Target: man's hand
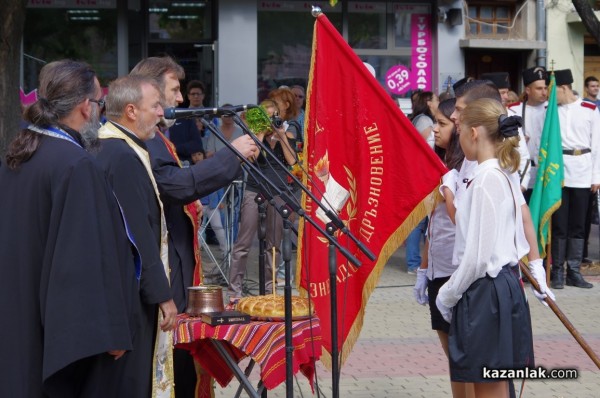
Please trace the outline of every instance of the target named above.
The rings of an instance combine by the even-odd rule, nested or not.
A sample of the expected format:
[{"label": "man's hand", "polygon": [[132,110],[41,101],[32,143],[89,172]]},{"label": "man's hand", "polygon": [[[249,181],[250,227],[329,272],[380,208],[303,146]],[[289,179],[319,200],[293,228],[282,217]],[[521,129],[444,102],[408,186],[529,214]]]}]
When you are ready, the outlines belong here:
[{"label": "man's hand", "polygon": [[594,184],[591,186],[591,190],[594,194],[595,193],[600,189],[600,184]]},{"label": "man's hand", "polygon": [[242,155],[244,157],[249,160],[255,160],[259,153],[259,149],[253,140],[249,135],[245,135],[238,138],[231,142],[234,148],[238,150]]},{"label": "man's hand", "polygon": [[110,355],[114,357],[114,360],[118,360],[120,358],[125,354],[126,350],[113,350],[106,352]]},{"label": "man's hand", "polygon": [[159,306],[163,316],[163,320],[160,324],[161,331],[168,331],[172,330],[175,326],[176,317],[177,313],[177,309],[175,304],[172,299],[165,302],[160,303]]}]

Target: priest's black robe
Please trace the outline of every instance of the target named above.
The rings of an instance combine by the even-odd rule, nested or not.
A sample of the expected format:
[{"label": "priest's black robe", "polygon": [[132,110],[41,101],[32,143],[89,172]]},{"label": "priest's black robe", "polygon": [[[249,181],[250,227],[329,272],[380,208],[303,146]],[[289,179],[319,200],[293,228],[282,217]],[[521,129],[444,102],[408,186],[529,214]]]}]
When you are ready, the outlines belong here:
[{"label": "priest's black robe", "polygon": [[[179,313],[184,313],[187,301],[187,287],[192,286],[195,263],[193,244],[196,238],[191,221],[184,211],[184,205],[209,194],[231,183],[235,178],[240,176],[241,170],[240,162],[236,155],[227,148],[223,148],[212,157],[188,168],[181,168],[171,154],[164,141],[157,133],[154,138],[145,142],[151,157],[153,171],[163,202],[169,237],[169,265],[171,269],[170,277],[172,294]],[[176,349],[174,353],[175,388],[177,398],[193,396],[195,384],[195,371],[191,355],[187,351]]]},{"label": "priest's black robe", "polygon": [[[124,224],[115,199],[95,159],[80,147],[66,140],[40,135],[41,143],[31,158],[12,171],[4,164],[0,169],[0,301],[2,305],[3,325],[0,329],[0,397],[84,397],[105,396],[102,386],[113,381],[105,378],[105,369],[117,363],[106,351],[132,349],[130,321],[132,301],[138,293],[132,249],[125,233]],[[80,139],[78,133],[70,132],[76,140]]]},{"label": "priest's black robe", "polygon": [[[107,179],[119,201],[141,257],[142,267],[139,293],[140,301],[140,311],[139,324],[135,331],[134,346],[133,351],[125,354],[121,363],[123,378],[119,386],[115,386],[115,393],[119,393],[124,397],[150,397],[151,388],[152,364],[157,324],[158,304],[172,299],[168,279],[164,270],[160,255],[160,237],[161,229],[160,207],[151,180],[141,160],[134,151],[124,140],[113,138],[101,139],[102,145],[97,155],[97,160],[105,171]],[[144,149],[146,145],[132,134],[122,129],[138,146]]]}]

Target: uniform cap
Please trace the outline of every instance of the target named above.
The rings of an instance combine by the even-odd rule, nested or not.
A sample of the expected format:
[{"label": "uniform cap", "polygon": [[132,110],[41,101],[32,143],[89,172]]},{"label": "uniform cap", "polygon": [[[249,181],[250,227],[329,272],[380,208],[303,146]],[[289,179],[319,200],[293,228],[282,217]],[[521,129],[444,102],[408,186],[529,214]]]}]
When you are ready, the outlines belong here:
[{"label": "uniform cap", "polygon": [[509,74],[506,72],[496,72],[494,73],[485,73],[481,75],[481,80],[488,80],[494,83],[498,89],[510,88],[509,79]]},{"label": "uniform cap", "polygon": [[527,69],[522,72],[523,82],[524,85],[527,86],[532,83],[536,81],[541,80],[547,81],[548,77],[547,72],[544,67],[538,66]]},{"label": "uniform cap", "polygon": [[570,69],[565,69],[563,70],[558,70],[554,71],[555,78],[557,86],[564,85],[572,84],[573,82],[573,78],[572,73]]}]

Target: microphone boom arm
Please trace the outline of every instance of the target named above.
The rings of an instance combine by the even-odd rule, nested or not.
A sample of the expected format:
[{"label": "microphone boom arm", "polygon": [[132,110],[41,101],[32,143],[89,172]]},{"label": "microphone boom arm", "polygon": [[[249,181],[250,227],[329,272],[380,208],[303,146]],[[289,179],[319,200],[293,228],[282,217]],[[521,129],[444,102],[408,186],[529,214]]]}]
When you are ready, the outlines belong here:
[{"label": "microphone boom arm", "polygon": [[[359,268],[362,263],[344,247],[333,237],[326,233],[326,232],[318,223],[305,213],[303,209],[289,197],[288,192],[282,192],[273,182],[266,178],[258,168],[241,154],[231,143],[224,138],[216,127],[212,123],[201,118],[200,120],[203,125],[208,129],[225,145],[236,154],[246,167],[246,169],[252,170],[254,176],[260,176],[263,182],[266,182],[269,187],[279,194],[289,207],[311,224],[337,248],[351,263]],[[250,134],[256,141],[260,141],[254,136],[255,135],[244,128],[245,132]]]},{"label": "microphone boom arm", "polygon": [[[338,229],[351,238],[351,239],[364,254],[372,261],[374,261],[376,257],[365,245],[356,238],[339,217],[338,215],[316,198],[314,194],[293,174],[287,168],[277,157],[273,157],[278,164],[284,169],[287,174],[294,182],[298,186],[322,209],[334,225]],[[257,145],[263,150],[268,151],[264,143],[259,140],[247,127],[241,120],[237,114],[232,114],[233,118],[237,125],[241,127],[246,133],[250,135]],[[292,209],[297,212],[296,209]]]}]

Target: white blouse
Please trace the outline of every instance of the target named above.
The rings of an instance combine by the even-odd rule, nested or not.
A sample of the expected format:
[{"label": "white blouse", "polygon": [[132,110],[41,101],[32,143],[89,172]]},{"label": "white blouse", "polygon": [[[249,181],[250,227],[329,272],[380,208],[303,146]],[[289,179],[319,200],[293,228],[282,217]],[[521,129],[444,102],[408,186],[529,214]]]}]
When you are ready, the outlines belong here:
[{"label": "white blouse", "polygon": [[427,276],[429,280],[450,276],[456,269],[452,261],[456,227],[452,222],[447,211],[446,204],[443,200],[436,207],[431,214],[427,231],[429,242],[428,261]]},{"label": "white blouse", "polygon": [[472,180],[459,201],[456,216],[456,232],[454,252],[454,259],[459,266],[447,283],[443,285],[438,294],[442,303],[448,307],[453,307],[472,283],[486,275],[495,278],[505,264],[515,265],[529,250],[524,234],[520,202],[512,195],[519,195],[518,185],[509,179],[505,172],[500,170],[498,159],[490,159],[474,167]]}]

